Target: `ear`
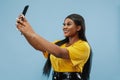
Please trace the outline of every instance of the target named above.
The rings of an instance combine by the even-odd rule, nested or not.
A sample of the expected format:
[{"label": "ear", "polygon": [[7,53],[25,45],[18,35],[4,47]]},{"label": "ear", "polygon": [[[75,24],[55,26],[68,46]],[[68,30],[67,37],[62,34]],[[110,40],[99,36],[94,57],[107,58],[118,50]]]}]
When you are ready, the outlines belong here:
[{"label": "ear", "polygon": [[77,31],[80,31],[81,30],[81,26],[77,26]]}]

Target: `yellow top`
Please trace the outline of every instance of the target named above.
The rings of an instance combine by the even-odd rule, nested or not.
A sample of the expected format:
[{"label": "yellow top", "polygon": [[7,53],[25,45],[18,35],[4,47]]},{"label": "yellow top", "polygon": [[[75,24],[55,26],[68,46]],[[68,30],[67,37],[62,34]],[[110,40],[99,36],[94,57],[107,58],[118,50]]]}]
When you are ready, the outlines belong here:
[{"label": "yellow top", "polygon": [[[59,47],[64,48],[65,48],[67,49],[69,53],[70,59],[66,59],[58,58],[51,54],[50,58],[52,66],[54,71],[61,72],[82,72],[84,64],[85,64],[88,59],[88,58],[90,54],[90,47],[88,43],[84,41],[80,40],[71,45],[67,47],[66,46],[66,44],[64,44]],[[46,53],[48,52],[44,53],[44,56],[47,57],[48,53]]]}]

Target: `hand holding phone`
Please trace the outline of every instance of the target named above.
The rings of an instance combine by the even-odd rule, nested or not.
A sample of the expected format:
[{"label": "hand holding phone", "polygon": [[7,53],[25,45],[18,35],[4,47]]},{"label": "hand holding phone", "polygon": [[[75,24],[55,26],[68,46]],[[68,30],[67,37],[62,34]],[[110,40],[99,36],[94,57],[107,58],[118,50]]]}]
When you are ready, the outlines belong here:
[{"label": "hand holding phone", "polygon": [[[29,7],[29,5],[26,5],[23,10],[22,13],[25,17],[27,11]],[[23,21],[23,18],[20,19]],[[22,36],[22,33],[21,34]]]}]

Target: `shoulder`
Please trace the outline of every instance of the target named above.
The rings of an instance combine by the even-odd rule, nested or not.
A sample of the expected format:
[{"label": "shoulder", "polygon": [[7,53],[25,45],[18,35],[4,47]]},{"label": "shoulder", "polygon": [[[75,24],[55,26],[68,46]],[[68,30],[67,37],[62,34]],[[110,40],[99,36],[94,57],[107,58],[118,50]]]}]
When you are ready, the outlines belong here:
[{"label": "shoulder", "polygon": [[72,45],[72,46],[77,48],[81,50],[90,50],[90,47],[88,42],[86,41],[80,40],[76,42]]}]

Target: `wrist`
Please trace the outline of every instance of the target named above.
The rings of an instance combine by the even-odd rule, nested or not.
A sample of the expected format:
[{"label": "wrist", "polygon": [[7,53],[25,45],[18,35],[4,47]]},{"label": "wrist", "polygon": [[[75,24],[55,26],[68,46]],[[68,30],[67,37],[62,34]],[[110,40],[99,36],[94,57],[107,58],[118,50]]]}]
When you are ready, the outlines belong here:
[{"label": "wrist", "polygon": [[25,32],[24,35],[26,38],[33,39],[36,35],[36,33],[34,32]]}]

